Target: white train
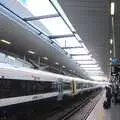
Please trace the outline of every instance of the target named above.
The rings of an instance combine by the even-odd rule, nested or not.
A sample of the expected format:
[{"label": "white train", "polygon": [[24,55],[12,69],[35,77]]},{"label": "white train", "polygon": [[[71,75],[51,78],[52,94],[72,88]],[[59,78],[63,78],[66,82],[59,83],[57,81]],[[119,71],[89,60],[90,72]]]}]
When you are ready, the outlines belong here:
[{"label": "white train", "polygon": [[80,78],[70,77],[62,75],[46,72],[38,70],[31,69],[22,67],[20,68],[14,67],[8,64],[0,63],[0,107],[2,107],[15,104],[27,102],[38,100],[47,99],[47,98],[56,97],[57,100],[62,100],[64,95],[74,96],[75,95],[81,92],[96,89],[100,87],[97,82],[93,82],[88,80],[85,80]]}]

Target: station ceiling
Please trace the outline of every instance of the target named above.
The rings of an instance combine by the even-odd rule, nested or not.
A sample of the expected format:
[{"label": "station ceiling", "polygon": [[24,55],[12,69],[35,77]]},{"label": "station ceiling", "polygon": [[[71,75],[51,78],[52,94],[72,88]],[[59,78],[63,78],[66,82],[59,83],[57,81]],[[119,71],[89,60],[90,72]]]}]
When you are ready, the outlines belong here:
[{"label": "station ceiling", "polygon": [[[9,51],[14,52],[23,56],[23,55],[27,54],[28,50],[32,50],[35,51],[35,56],[45,57],[46,55],[49,59],[49,63],[54,65],[57,61],[62,66],[66,66],[66,69],[72,70],[76,72],[82,76],[87,76],[84,69],[80,66],[83,62],[76,64],[73,58],[79,55],[76,49],[79,47],[79,53],[81,57],[81,54],[86,55],[88,51],[92,56],[93,60],[101,67],[101,71],[103,71],[104,75],[108,77],[110,70],[110,59],[113,55],[113,48],[110,44],[110,40],[113,36],[111,23],[110,6],[111,1],[107,0],[58,0],[58,1],[72,25],[76,31],[70,31],[63,26],[66,30],[59,33],[58,35],[57,30],[53,29],[51,35],[51,29],[46,29],[47,21],[45,22],[42,15],[42,18],[36,11],[36,17],[30,15],[32,15],[28,10],[24,11],[20,6],[14,7],[20,1],[29,1],[27,0],[10,0],[9,2],[6,0],[0,0],[0,8],[1,12],[0,19],[0,39],[5,39],[12,42],[12,43],[9,47],[0,43],[1,50],[5,49]],[[119,12],[115,12],[115,29],[116,51],[116,56],[119,57],[119,48],[120,44],[119,39],[119,22],[118,20],[119,16]],[[60,42],[60,38],[66,44],[67,39],[75,36],[76,32],[80,36],[80,40],[72,42],[67,42],[68,47],[64,46],[63,42]],[[61,16],[61,15],[57,13],[56,8],[54,12],[54,10],[52,10],[53,19],[55,17],[57,21],[61,21]],[[114,2],[117,3],[116,7],[116,11],[120,11],[118,7],[120,3],[119,0]],[[47,35],[43,37],[40,32],[39,26],[41,26],[42,31]],[[49,25],[51,28],[55,28],[58,24],[53,26]],[[47,39],[50,38],[49,42],[44,41],[43,39]],[[37,17],[37,20],[29,20],[34,18]],[[87,48],[86,51],[80,48]],[[59,24],[59,29],[63,25]],[[55,45],[59,42],[59,47]],[[52,16],[44,16],[44,17],[48,17],[47,19]],[[64,31],[67,33],[63,36]],[[51,4],[54,0],[50,0]],[[55,24],[56,21],[51,21]],[[12,12],[15,12],[14,16]],[[17,17],[14,17],[16,13]],[[84,47],[82,44],[80,43],[84,43]],[[61,46],[62,50],[59,50]],[[75,39],[74,37],[71,41]],[[74,47],[74,52],[72,47]],[[112,50],[112,53],[109,51]],[[40,0],[36,0],[36,2]],[[60,19],[57,19],[59,17]]]},{"label": "station ceiling", "polygon": [[59,0],[59,2],[66,14],[75,28],[78,32],[79,36],[80,35],[88,49],[92,54],[98,62],[104,71],[106,75],[109,75],[110,67],[110,57],[111,57],[110,53],[110,49],[112,49],[111,45],[110,44],[110,40],[112,36],[111,32],[111,25],[110,6],[110,1],[108,0]]}]

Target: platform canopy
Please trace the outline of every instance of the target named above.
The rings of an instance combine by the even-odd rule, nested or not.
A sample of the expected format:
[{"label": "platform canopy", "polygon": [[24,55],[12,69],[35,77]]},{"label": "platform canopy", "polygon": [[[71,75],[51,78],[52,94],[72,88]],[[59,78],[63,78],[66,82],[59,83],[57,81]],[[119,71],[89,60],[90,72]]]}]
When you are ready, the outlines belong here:
[{"label": "platform canopy", "polygon": [[53,0],[0,0],[1,5],[3,6],[17,16],[36,30],[39,35],[42,35],[51,41],[52,45],[53,43],[55,44],[65,52],[69,58],[79,66],[86,74],[87,75],[93,79],[97,79],[106,80],[109,75],[110,67],[109,68],[110,63],[109,59],[111,55],[109,51],[110,51],[110,47],[109,40],[111,39],[110,30],[110,22],[109,5],[110,5],[109,1],[105,0],[91,0],[93,1],[87,0]]}]

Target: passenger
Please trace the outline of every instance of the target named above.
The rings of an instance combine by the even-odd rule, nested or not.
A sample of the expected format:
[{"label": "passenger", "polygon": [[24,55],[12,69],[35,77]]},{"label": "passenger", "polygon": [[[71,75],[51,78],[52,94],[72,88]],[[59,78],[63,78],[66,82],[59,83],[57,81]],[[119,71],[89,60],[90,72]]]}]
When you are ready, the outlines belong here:
[{"label": "passenger", "polygon": [[111,88],[110,87],[106,87],[106,94],[107,102],[111,105],[112,93]]},{"label": "passenger", "polygon": [[114,91],[114,97],[115,103],[117,103],[117,99],[119,92],[119,86],[117,84]]}]

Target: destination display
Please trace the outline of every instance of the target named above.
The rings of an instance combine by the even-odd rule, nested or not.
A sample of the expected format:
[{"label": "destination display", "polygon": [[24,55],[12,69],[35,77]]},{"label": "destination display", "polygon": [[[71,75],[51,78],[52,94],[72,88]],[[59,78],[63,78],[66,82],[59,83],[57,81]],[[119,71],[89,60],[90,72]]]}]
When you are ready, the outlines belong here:
[{"label": "destination display", "polygon": [[112,58],[111,62],[112,62],[113,65],[117,65],[120,64],[120,58]]}]

